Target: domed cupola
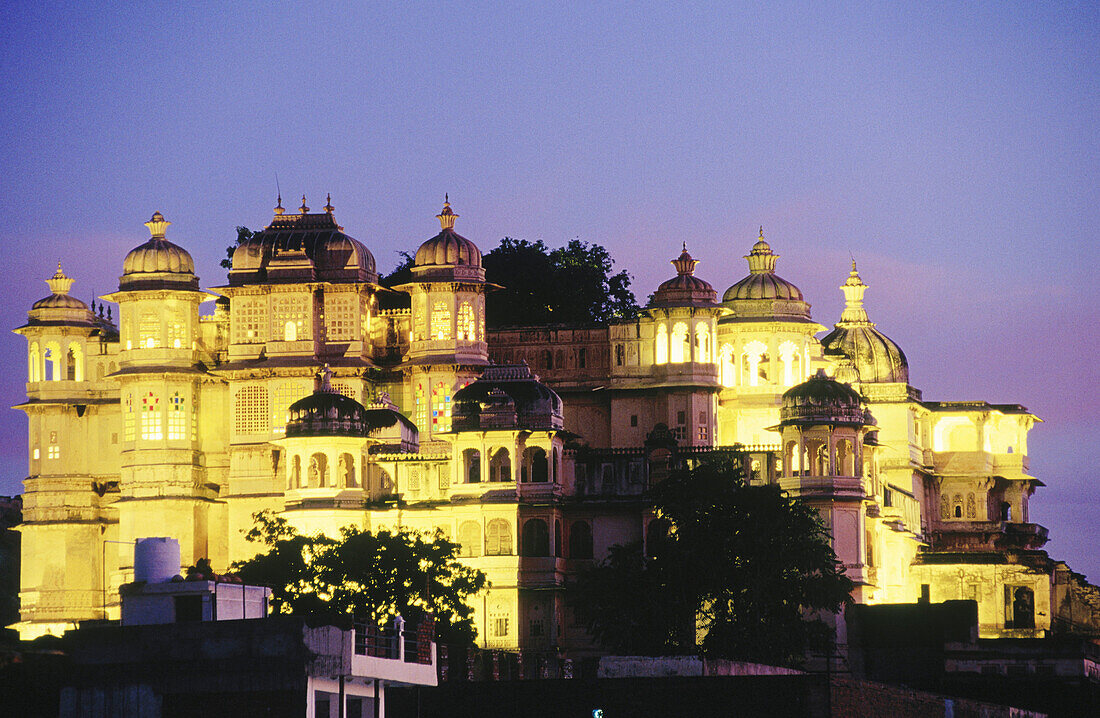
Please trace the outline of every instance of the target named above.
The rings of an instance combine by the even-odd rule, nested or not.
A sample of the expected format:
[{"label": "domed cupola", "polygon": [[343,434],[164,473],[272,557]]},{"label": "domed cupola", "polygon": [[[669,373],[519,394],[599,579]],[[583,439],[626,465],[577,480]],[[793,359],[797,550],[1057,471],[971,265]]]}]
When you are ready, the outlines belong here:
[{"label": "domed cupola", "polygon": [[850,367],[857,375],[860,383],[908,383],[909,377],[907,360],[900,347],[876,328],[875,324],[870,321],[863,305],[863,296],[868,287],[862,282],[853,259],[850,275],[840,288],[845,296],[846,304],[840,319],[833,330],[821,340],[825,356]]},{"label": "domed cupola", "polygon": [[286,214],[279,195],[271,224],[237,246],[233,254],[229,280],[231,286],[260,283],[323,281],[336,282],[378,282],[375,259],[364,244],[344,233],[344,229],[336,222],[330,194],[322,213],[311,213],[303,195],[299,214]]},{"label": "domed cupola", "polygon": [[455,393],[452,426],[453,431],[472,431],[490,429],[559,430],[563,428],[562,400],[554,391],[540,381],[525,364],[512,365],[494,365],[487,367],[480,378]]},{"label": "domed cupola", "polygon": [[827,376],[822,369],[806,381],[793,387],[782,395],[781,426],[834,424],[839,425],[873,425],[874,421],[869,412],[863,409],[861,395],[849,386]]},{"label": "domed cupola", "polygon": [[198,289],[198,278],[194,275],[194,261],[187,251],[164,238],[169,223],[160,212],[155,212],[145,226],[149,229],[151,237],[147,242],[130,251],[123,261],[123,275],[120,279],[119,291],[157,289]]},{"label": "domed cupola", "polygon": [[684,242],[682,254],[671,262],[677,271],[677,276],[662,283],[654,294],[650,306],[655,307],[700,306],[717,307],[717,293],[710,284],[694,275],[694,270],[698,263],[688,252]]},{"label": "domed cupola", "polygon": [[444,208],[438,216],[441,226],[441,232],[423,243],[417,250],[412,270],[415,280],[425,280],[452,277],[459,280],[484,281],[481,253],[475,244],[454,231],[454,224],[459,215],[453,212],[449,203],[449,197],[445,196]]},{"label": "domed cupola", "polygon": [[775,319],[780,321],[811,322],[810,305],[804,301],[801,291],[794,285],[776,274],[775,268],[779,255],[772,252],[770,245],[765,241],[762,226],[759,236],[750,253],[744,257],[748,261],[750,274],[726,290],[722,303],[732,311],[731,320],[742,319]]},{"label": "domed cupola", "polygon": [[53,276],[45,281],[51,290],[51,295],[35,302],[31,308],[35,310],[42,309],[68,309],[90,311],[87,305],[82,301],[68,294],[74,281],[63,272],[60,261],[58,263],[57,270]]},{"label": "domed cupola", "polygon": [[331,372],[326,364],[317,374],[317,388],[312,394],[291,404],[288,411],[288,421],[286,427],[286,438],[306,436],[345,436],[366,437],[373,427],[368,420],[366,408],[356,400],[338,393],[331,385]]}]

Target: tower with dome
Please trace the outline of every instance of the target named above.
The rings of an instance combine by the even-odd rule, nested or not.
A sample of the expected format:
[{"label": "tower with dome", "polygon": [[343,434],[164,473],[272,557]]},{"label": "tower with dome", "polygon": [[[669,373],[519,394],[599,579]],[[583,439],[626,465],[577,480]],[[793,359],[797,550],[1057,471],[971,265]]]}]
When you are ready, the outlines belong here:
[{"label": "tower with dome", "polygon": [[481,646],[571,654],[593,648],[572,617],[565,593],[569,582],[613,545],[647,540],[657,525],[643,494],[672,469],[726,448],[739,451],[750,483],[774,483],[817,508],[863,604],[975,599],[981,636],[1034,636],[1100,627],[1100,593],[1043,551],[1047,529],[1029,521],[1028,500],[1042,482],[1030,475],[1026,435],[1038,419],[1021,405],[926,400],[910,383],[906,354],[868,318],[864,282],[854,263],[841,287],[846,305],[831,332],[815,321],[802,291],[776,273],[778,257],[761,229],[746,257],[749,272],[719,296],[682,241],[670,276],[635,317],[606,324],[485,328],[486,278],[478,245],[454,231],[458,215],[445,197],[439,233],[418,245],[406,283],[383,288],[370,249],[338,225],[330,198],[319,212],[284,210],[280,196],[269,224],[235,249],[225,283],[202,289],[190,253],[166,237],[169,222],[158,212],[146,224],[152,237],[124,257],[118,290],[89,305],[70,294],[73,281],[59,266],[18,332],[27,339],[26,401],[18,406],[30,419],[19,631],[24,638],[63,631],[81,621],[118,617],[118,586],[133,580],[132,543],[137,537],[170,535],[181,544],[181,570],[204,557],[220,572],[257,550],[243,539],[257,511],[272,510],[306,533],[400,528],[442,535],[460,544],[462,560],[488,573],[491,585],[473,606]]}]

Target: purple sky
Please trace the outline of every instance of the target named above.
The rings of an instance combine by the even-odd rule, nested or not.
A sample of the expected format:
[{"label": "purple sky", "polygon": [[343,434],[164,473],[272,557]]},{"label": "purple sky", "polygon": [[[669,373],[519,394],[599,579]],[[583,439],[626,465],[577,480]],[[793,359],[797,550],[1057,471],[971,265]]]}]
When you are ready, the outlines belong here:
[{"label": "purple sky", "polygon": [[[871,316],[909,355],[912,382],[928,399],[1021,402],[1046,420],[1031,433],[1032,473],[1049,485],[1032,500],[1032,519],[1051,527],[1050,553],[1100,580],[1100,558],[1093,542],[1100,511],[1085,448],[1100,445],[1100,421],[1095,417],[1097,331],[1096,230],[1100,223],[1100,7],[1096,3],[930,4],[827,7],[825,2],[740,10],[725,2],[689,10],[641,3],[524,3],[519,11],[468,2],[391,13],[353,3],[296,4],[227,3],[225,11],[157,1],[113,10],[72,10],[8,1],[0,28],[0,213],[0,240],[10,253],[0,325],[18,327],[60,258],[83,300],[116,289],[124,254],[149,236],[142,224],[157,209],[174,223],[167,236],[191,251],[205,287],[225,280],[217,262],[239,223],[258,229],[270,220],[278,174],[286,207],[297,207],[303,191],[316,209],[331,191],[338,221],[373,251],[383,272],[434,232],[444,191],[461,217],[457,229],[487,251],[504,235],[560,244],[575,237],[605,245],[634,278],[640,300],[668,276],[682,240],[702,263],[697,272],[721,291],[746,273],[745,255],[760,224],[780,259],[778,272],[801,287],[822,325],[838,320],[850,252],[859,260]],[[20,411],[0,410],[0,494],[18,492],[26,469],[26,421]],[[24,398],[25,341],[9,334],[1,343],[0,401],[9,406]]]}]

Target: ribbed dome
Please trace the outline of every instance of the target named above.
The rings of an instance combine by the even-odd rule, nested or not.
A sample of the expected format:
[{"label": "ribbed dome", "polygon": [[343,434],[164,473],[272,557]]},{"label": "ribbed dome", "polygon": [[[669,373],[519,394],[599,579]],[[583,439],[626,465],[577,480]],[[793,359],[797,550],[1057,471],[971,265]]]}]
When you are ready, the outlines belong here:
[{"label": "ribbed dome", "polygon": [[688,252],[685,243],[681,255],[671,262],[678,272],[677,276],[662,283],[655,292],[650,306],[657,307],[686,306],[716,306],[717,293],[710,284],[703,280],[694,276],[694,270],[698,263]]},{"label": "ribbed dome", "polygon": [[[452,431],[477,430],[481,428],[518,428],[540,430],[563,429],[562,400],[554,391],[539,381],[526,364],[488,366],[479,379],[456,392],[453,397]],[[502,425],[501,420],[506,416],[512,417],[511,426]]]},{"label": "ribbed dome", "polygon": [[159,286],[172,287],[179,285],[197,288],[197,280],[194,275],[194,263],[190,254],[184,249],[165,239],[166,228],[171,224],[160,212],[155,212],[145,225],[149,230],[152,236],[147,242],[131,250],[126,256],[123,263],[123,275],[120,280],[120,290],[155,288]]},{"label": "ribbed dome", "polygon": [[850,276],[840,289],[845,293],[846,305],[841,318],[833,330],[820,341],[827,357],[842,357],[848,360],[858,374],[858,380],[862,383],[908,383],[909,378],[907,360],[900,347],[876,328],[874,323],[870,321],[863,307],[863,297],[868,285],[863,284],[853,260]]},{"label": "ribbed dome", "polygon": [[271,224],[237,246],[233,254],[229,278],[231,286],[259,283],[316,281],[349,282],[374,282],[378,280],[375,258],[364,244],[344,233],[335,220],[330,199],[322,213],[310,213],[304,197],[300,214],[285,214],[280,198]]},{"label": "ribbed dome", "polygon": [[414,265],[418,267],[460,265],[481,268],[481,253],[473,242],[456,233],[453,228],[455,221],[459,216],[452,211],[449,202],[445,201],[443,210],[437,217],[441,223],[442,232],[423,243],[416,252]]},{"label": "ribbed dome", "polygon": [[289,418],[286,428],[286,437],[303,436],[366,436],[371,428],[367,421],[365,407],[357,401],[329,389],[316,391],[309,396],[294,402],[289,408]]},{"label": "ribbed dome", "polygon": [[782,321],[811,322],[809,303],[805,302],[801,291],[793,284],[775,274],[775,268],[779,255],[775,254],[764,239],[762,227],[760,234],[749,255],[744,256],[749,265],[750,274],[727,289],[723,295],[723,304],[732,310],[732,316],[726,321],[735,321],[739,319],[776,319]]},{"label": "ribbed dome", "polygon": [[68,295],[74,280],[63,273],[60,262],[58,262],[57,270],[53,276],[45,281],[51,290],[51,295],[37,301],[32,306],[32,310],[45,309],[70,309],[90,311],[88,305],[75,297]]},{"label": "ribbed dome", "polygon": [[843,384],[827,376],[822,369],[817,374],[806,381],[787,390],[782,396],[781,424],[816,424],[825,423],[871,425],[875,422],[862,407],[862,397],[847,384]]}]

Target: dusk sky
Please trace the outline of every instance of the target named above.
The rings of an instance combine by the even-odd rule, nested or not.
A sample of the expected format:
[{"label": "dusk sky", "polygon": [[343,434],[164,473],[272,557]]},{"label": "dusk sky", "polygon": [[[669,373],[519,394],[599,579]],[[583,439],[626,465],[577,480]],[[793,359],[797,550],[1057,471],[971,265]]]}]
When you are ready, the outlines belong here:
[{"label": "dusk sky", "polygon": [[[285,207],[321,207],[330,192],[337,221],[372,250],[383,273],[435,232],[444,192],[460,216],[456,229],[487,253],[504,235],[559,244],[575,238],[604,245],[631,275],[640,302],[674,271],[668,263],[685,240],[702,276],[721,292],[748,272],[744,259],[760,227],[780,258],[777,273],[801,287],[818,322],[829,327],[839,318],[850,253],[860,263],[870,318],[908,354],[912,383],[929,399],[1022,403],[1045,420],[1030,433],[1031,473],[1047,484],[1032,501],[1031,519],[1050,528],[1049,553],[1099,581],[1097,451],[1097,230],[1100,225],[1100,3],[713,3],[376,4],[356,3],[119,3],[115,9],[7,1],[0,29],[0,241],[9,255],[0,325],[17,328],[60,260],[84,302],[116,289],[125,253],[149,237],[142,224],[157,209],[173,222],[167,237],[192,252],[203,287],[225,282],[218,263],[239,224],[259,229],[270,221],[279,179]],[[19,411],[0,409],[0,494],[18,493],[27,470],[26,417]],[[0,402],[9,407],[25,399],[25,339],[9,333],[0,343]]]}]

